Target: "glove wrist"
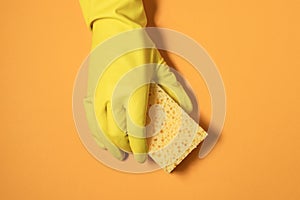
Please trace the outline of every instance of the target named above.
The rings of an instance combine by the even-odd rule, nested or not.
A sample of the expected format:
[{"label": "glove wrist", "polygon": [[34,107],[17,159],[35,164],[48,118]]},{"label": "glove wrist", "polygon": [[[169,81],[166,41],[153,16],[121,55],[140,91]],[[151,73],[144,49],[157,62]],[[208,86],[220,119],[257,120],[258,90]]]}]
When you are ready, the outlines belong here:
[{"label": "glove wrist", "polygon": [[93,27],[93,23],[97,20],[113,19],[125,24],[132,24],[138,27],[145,27],[147,23],[147,19],[146,17],[142,0],[80,0],[80,4],[86,24],[91,30]]}]

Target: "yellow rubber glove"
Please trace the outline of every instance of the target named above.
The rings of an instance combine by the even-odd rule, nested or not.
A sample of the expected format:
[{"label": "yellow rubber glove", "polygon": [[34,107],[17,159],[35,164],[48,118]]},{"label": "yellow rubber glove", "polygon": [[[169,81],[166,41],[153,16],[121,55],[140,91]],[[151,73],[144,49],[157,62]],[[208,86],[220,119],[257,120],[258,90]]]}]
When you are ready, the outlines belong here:
[{"label": "yellow rubber glove", "polygon": [[[98,82],[99,77],[95,77],[95,71],[97,71],[97,65],[90,63],[89,67],[88,82],[88,93],[84,101],[87,119],[92,133],[98,145],[102,148],[106,149],[117,158],[121,160],[125,158],[125,152],[133,152],[135,159],[140,163],[144,162],[147,157],[147,144],[145,136],[145,129],[139,128],[138,127],[145,127],[148,98],[149,84],[144,85],[135,90],[131,91],[135,84],[142,82],[148,82],[153,79],[164,88],[175,101],[176,101],[189,113],[192,109],[192,105],[188,96],[174,75],[169,69],[157,49],[153,48],[134,51],[123,55],[109,65]],[[92,40],[92,49],[94,49],[105,40],[122,32],[145,27],[147,22],[142,0],[80,0],[82,10],[86,23],[93,33]],[[157,66],[148,70],[146,67],[136,71],[136,76],[131,76],[130,81],[122,83],[122,90],[115,95],[113,92],[120,79],[126,74],[139,66],[148,63],[157,63]],[[137,36],[135,39],[142,42],[146,38]],[[92,59],[101,59],[101,57],[94,57]],[[93,85],[97,86],[93,90]]]}]

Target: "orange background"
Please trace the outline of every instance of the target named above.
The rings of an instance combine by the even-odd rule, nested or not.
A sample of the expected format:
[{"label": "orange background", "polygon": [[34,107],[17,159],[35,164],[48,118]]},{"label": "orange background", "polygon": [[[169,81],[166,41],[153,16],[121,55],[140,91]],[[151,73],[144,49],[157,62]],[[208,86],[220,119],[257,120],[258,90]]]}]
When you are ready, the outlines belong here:
[{"label": "orange background", "polygon": [[[261,1],[215,0],[205,1],[193,0],[185,1],[179,0],[145,1],[149,24],[174,29],[191,36],[207,50],[218,66],[226,87],[227,101],[227,113],[225,126],[220,140],[209,156],[202,160],[197,159],[197,151],[193,152],[173,174],[167,174],[161,170],[146,174],[129,174],[115,171],[101,164],[90,155],[79,140],[72,117],[72,92],[74,79],[82,61],[88,54],[91,43],[91,34],[85,26],[78,1],[65,0],[39,1],[8,1],[2,2],[0,15],[1,31],[0,89],[1,93],[0,108],[1,128],[0,151],[0,199],[188,199],[300,199],[300,154],[299,145],[300,85],[299,81],[300,65],[300,40],[299,36],[300,2],[296,0]],[[209,101],[206,94],[202,96],[199,92],[203,117],[209,119]],[[184,66],[183,62],[171,55],[170,59],[177,65]]]}]

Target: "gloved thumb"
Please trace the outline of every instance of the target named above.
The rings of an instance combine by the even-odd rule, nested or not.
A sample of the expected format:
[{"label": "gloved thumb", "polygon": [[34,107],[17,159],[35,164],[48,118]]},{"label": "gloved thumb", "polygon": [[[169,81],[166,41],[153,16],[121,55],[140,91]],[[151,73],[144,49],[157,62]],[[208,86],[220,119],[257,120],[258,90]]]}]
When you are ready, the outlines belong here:
[{"label": "gloved thumb", "polygon": [[163,63],[158,65],[156,71],[156,73],[155,82],[161,86],[168,94],[170,96],[188,113],[191,113],[193,109],[193,106],[191,101],[180,82],[179,83],[174,73],[171,71],[169,66],[164,62]]}]

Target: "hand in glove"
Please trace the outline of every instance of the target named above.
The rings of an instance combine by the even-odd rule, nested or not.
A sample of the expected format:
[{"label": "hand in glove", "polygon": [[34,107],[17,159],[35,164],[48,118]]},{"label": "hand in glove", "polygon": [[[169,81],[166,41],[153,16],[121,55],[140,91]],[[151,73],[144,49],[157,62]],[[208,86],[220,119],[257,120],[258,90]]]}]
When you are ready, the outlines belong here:
[{"label": "hand in glove", "polygon": [[[147,104],[148,100],[149,84],[145,84],[137,89],[132,91],[137,83],[149,83],[149,81],[155,79],[157,83],[163,87],[169,95],[183,107],[189,113],[192,109],[192,105],[188,96],[174,75],[169,69],[156,48],[137,50],[123,55],[111,63],[98,80],[99,77],[95,77],[97,66],[93,64],[93,60],[101,59],[101,57],[93,57],[90,61],[88,77],[88,93],[84,101],[85,110],[90,129],[93,135],[95,140],[100,147],[108,150],[112,155],[121,160],[125,158],[125,152],[133,152],[135,159],[141,163],[145,161],[147,157],[147,142],[145,136],[145,129],[137,127],[144,127],[146,122]],[[80,0],[81,6],[85,20],[88,26],[92,31],[92,49],[94,49],[105,40],[122,32],[136,29],[140,29],[146,26],[147,20],[145,14],[142,0]],[[113,92],[122,77],[138,67],[148,63],[155,63],[157,67],[149,69],[145,67],[136,70],[134,76],[130,75],[131,81],[125,81],[121,86],[121,93],[114,94]],[[134,38],[138,41],[151,40],[142,36]]]}]

